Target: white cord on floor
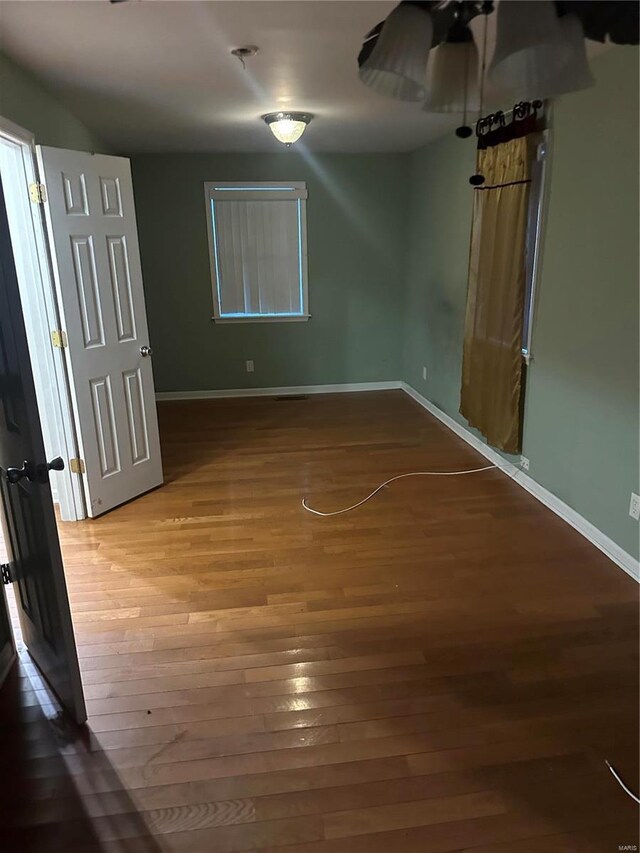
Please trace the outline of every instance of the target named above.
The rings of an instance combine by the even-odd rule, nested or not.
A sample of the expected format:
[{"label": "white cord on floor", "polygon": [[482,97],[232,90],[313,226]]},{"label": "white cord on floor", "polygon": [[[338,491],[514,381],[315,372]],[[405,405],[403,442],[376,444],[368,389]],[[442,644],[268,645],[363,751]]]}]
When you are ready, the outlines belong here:
[{"label": "white cord on floor", "polygon": [[[309,507],[307,503],[307,498],[302,498],[302,505],[305,510],[315,515],[323,517],[329,517],[349,512],[363,505],[376,495],[383,488],[393,482],[404,478],[416,476],[453,476],[476,473],[499,467],[495,465],[490,465],[479,468],[452,472],[413,472],[395,476],[382,483],[378,487],[362,500],[355,504],[345,508],[331,512],[322,512]],[[634,801],[640,805],[640,798],[629,789],[609,761],[605,759],[605,763],[616,780],[623,789]]]},{"label": "white cord on floor", "polygon": [[614,777],[618,782],[623,789],[636,803],[640,804],[640,798],[633,793],[625,784],[621,778],[613,767],[608,760],[605,760],[605,763],[611,772]]},{"label": "white cord on floor", "polygon": [[322,512],[309,507],[307,503],[307,498],[303,498],[302,503],[303,508],[307,511],[318,516],[327,517],[342,514],[358,508],[375,496],[383,488],[394,481],[409,477],[420,476],[453,476],[476,473],[492,469],[498,467],[495,465],[491,465],[478,468],[461,471],[443,472],[414,472],[398,475],[387,480],[380,485],[364,499],[353,505],[333,512]]}]

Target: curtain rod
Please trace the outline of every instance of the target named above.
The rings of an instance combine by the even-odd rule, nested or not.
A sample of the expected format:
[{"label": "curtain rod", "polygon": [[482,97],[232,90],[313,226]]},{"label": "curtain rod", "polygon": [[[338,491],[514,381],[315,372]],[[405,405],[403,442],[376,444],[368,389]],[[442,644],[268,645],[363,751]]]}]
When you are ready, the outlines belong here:
[{"label": "curtain rod", "polygon": [[526,119],[532,115],[536,117],[539,110],[545,111],[546,107],[545,103],[540,100],[535,100],[531,101],[522,101],[515,104],[510,109],[505,111],[499,110],[480,118],[476,123],[476,136],[480,137],[491,132],[496,129],[504,127],[509,123]]},{"label": "curtain rod", "polygon": [[[541,129],[539,120],[538,111],[542,109],[542,118],[545,114],[545,103],[540,100],[518,102],[508,112],[498,111],[478,120],[476,126],[477,146],[478,150],[485,150],[520,137],[526,136]],[[485,177],[481,172],[477,172],[469,178],[469,183],[476,189],[491,189],[504,185],[485,186]],[[511,116],[511,120],[507,122],[507,116]]]}]

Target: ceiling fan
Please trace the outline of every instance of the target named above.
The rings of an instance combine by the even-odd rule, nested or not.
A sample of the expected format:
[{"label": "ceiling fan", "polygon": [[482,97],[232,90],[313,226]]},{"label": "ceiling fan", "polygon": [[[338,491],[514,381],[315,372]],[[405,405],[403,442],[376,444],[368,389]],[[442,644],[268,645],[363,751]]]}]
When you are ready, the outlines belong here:
[{"label": "ceiling fan", "polygon": [[[639,4],[622,0],[499,0],[403,0],[367,34],[358,56],[358,68],[361,81],[379,94],[399,100],[421,102],[427,112],[464,114],[463,126],[455,132],[463,138],[472,134],[465,117],[471,112],[482,114],[486,80],[492,84],[494,94],[516,101],[548,98],[586,88],[595,84],[586,53],[585,39],[616,44],[635,45],[639,43]],[[495,11],[497,15],[495,50],[487,69],[487,19]],[[469,26],[478,15],[484,18],[477,44],[478,28]]]}]

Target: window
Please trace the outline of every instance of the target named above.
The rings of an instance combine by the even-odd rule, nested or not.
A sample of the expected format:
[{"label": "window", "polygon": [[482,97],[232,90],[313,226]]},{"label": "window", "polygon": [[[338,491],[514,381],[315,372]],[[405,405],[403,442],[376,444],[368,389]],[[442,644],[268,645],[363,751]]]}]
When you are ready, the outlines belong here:
[{"label": "window", "polygon": [[307,258],[306,247],[306,184],[301,182],[277,183],[207,182],[205,187],[214,309],[214,319],[218,322],[297,321],[308,319]]}]

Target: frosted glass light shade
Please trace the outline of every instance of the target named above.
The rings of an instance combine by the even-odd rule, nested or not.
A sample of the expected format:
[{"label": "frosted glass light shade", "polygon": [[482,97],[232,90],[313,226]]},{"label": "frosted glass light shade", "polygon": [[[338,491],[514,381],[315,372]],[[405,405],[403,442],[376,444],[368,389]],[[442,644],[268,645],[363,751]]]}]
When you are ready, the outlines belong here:
[{"label": "frosted glass light shade", "polygon": [[500,0],[497,11],[497,32],[496,47],[488,74],[490,80],[497,88],[517,91],[520,96],[530,98],[542,96],[551,82],[558,77],[571,60],[572,50],[565,37],[552,0]]},{"label": "frosted glass light shade", "polygon": [[269,113],[263,117],[276,139],[286,145],[289,146],[297,141],[301,137],[312,118],[311,114],[288,112]]},{"label": "frosted glass light shade", "polygon": [[588,88],[594,85],[595,81],[588,62],[583,26],[579,19],[574,14],[567,14],[560,19],[560,25],[566,41],[571,49],[571,58],[567,66],[549,85],[542,94],[546,97],[560,95],[568,92],[577,91]]},{"label": "frosted glass light shade", "polygon": [[431,76],[428,95],[423,108],[428,112],[443,113],[463,113],[465,109],[465,89],[466,91],[466,111],[471,112],[479,110],[478,64],[479,65],[476,43],[472,40],[463,42],[444,42],[433,50]]},{"label": "frosted glass light shade", "polygon": [[303,135],[306,125],[304,122],[290,119],[282,119],[269,125],[275,137],[281,142],[287,144],[291,144],[297,141]]},{"label": "frosted glass light shade", "polygon": [[415,6],[402,4],[395,8],[387,18],[370,55],[360,68],[359,73],[361,81],[381,95],[407,101],[419,101],[424,99],[426,91],[426,67],[428,54],[432,43],[433,31],[431,17],[429,13]]}]

